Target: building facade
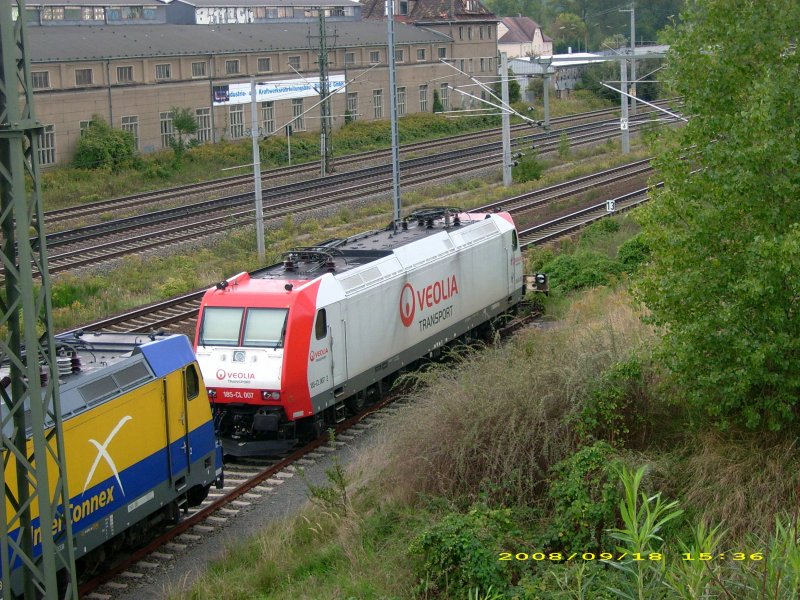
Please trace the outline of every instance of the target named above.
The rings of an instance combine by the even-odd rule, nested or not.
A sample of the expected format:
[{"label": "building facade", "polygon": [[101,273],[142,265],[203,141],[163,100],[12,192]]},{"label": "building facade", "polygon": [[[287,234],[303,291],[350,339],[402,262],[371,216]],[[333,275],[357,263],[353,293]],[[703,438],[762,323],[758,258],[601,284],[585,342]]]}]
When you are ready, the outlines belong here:
[{"label": "building facade", "polygon": [[505,17],[498,25],[498,51],[506,53],[509,58],[513,58],[529,56],[550,56],[554,53],[552,39],[544,33],[540,26],[534,21],[527,17],[517,16],[519,17]]},{"label": "building facade", "polygon": [[[172,108],[190,108],[198,124],[197,141],[208,142],[246,138],[254,126],[262,136],[285,134],[289,125],[294,132],[320,129],[319,80],[320,15],[308,15],[304,22],[172,24],[164,6],[153,5],[146,25],[138,17],[145,18],[143,5],[131,4],[122,25],[113,20],[121,14],[100,3],[91,7],[95,26],[75,25],[73,17],[91,14],[83,0],[79,12],[55,11],[64,19],[43,19],[44,9],[59,7],[29,5],[26,15],[37,19],[29,29],[32,78],[38,119],[45,125],[39,154],[43,167],[71,161],[79,137],[94,115],[132,134],[138,151],[145,153],[167,148],[173,135]],[[475,102],[466,96],[454,97],[452,86],[470,85],[469,75],[496,79],[496,23],[484,18],[470,23],[420,27],[400,22],[394,27],[399,115],[433,111],[433,91],[438,90],[445,108],[467,107]],[[375,120],[389,117],[389,79],[385,21],[344,18],[327,23],[329,9],[325,8],[330,86],[335,128],[346,119]],[[196,20],[201,8],[228,9],[231,2],[186,2]],[[257,123],[251,123],[250,78],[257,82]],[[330,12],[338,12],[343,0],[332,0]],[[240,7],[258,9],[250,3],[241,3]]]}]

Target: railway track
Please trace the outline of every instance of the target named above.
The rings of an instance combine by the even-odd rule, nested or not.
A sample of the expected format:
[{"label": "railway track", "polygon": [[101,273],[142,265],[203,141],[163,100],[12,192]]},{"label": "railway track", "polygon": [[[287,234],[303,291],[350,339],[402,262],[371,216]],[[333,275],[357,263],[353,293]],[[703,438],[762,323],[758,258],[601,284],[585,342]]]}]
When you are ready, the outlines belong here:
[{"label": "railway track", "polygon": [[[163,190],[156,190],[129,196],[105,200],[45,212],[45,223],[50,228],[72,221],[122,212],[148,210],[155,206],[175,201],[183,202],[186,197],[201,194],[230,193],[231,188],[242,187],[252,189],[252,174],[233,176],[206,182],[184,185]],[[443,148],[485,141],[487,137],[500,135],[500,129],[491,129],[406,145],[400,149],[404,157],[430,151],[439,153]],[[517,144],[521,144],[538,135],[545,139],[549,136],[557,138],[563,131],[568,131],[571,125],[577,125],[586,121],[595,121],[604,117],[611,119],[618,114],[618,108],[610,108],[551,119],[551,129],[547,132],[538,134],[517,136]],[[285,167],[275,168],[262,175],[262,182],[267,189],[279,181],[312,177],[320,170],[317,162]],[[338,157],[334,159],[337,170],[359,169],[369,162],[390,163],[391,150],[379,150]],[[530,134],[530,125],[512,125],[512,135],[522,132]],[[675,103],[676,98],[661,100],[657,104]]]},{"label": "railway track", "polygon": [[[117,220],[111,222],[48,235],[50,273],[55,273],[98,264],[124,256],[218,235],[222,232],[252,225],[255,219],[251,193],[244,193],[229,197]],[[368,168],[366,174],[359,172],[340,175],[338,187],[331,188],[332,179],[326,178],[303,184],[295,184],[267,195],[263,214],[267,222],[278,223],[288,215],[300,216],[343,203],[360,200],[367,196],[388,192],[391,188],[391,177],[388,166]],[[449,152],[449,161],[436,157],[405,161],[403,184],[409,186],[441,180],[443,176],[452,177],[500,164],[501,156],[490,144],[467,153]],[[586,132],[573,132],[571,143],[573,147],[602,142],[616,135],[616,130],[606,124],[591,124]],[[551,140],[538,145],[539,152],[544,153],[556,150],[561,140]],[[517,198],[522,209],[526,195]],[[517,206],[510,204],[508,210],[517,211]]]}]

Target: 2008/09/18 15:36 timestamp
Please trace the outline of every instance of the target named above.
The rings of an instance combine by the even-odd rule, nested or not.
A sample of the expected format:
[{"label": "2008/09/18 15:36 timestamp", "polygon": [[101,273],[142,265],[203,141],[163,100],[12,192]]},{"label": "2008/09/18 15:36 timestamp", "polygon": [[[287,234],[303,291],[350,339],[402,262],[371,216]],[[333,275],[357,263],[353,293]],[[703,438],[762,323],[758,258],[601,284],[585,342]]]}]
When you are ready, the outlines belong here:
[{"label": "2008/09/18 15:36 timestamp", "polygon": [[[577,560],[590,561],[594,560],[609,561],[621,561],[625,560],[640,561],[660,561],[666,559],[666,554],[662,552],[639,553],[629,552],[548,552],[519,553],[499,552],[498,561],[525,561],[529,560],[536,561],[552,561],[557,562]],[[701,553],[689,553],[685,552],[680,554],[682,561],[701,561],[724,560],[743,561],[747,560],[756,561],[764,560],[764,555],[761,551],[749,553],[739,552]]]}]

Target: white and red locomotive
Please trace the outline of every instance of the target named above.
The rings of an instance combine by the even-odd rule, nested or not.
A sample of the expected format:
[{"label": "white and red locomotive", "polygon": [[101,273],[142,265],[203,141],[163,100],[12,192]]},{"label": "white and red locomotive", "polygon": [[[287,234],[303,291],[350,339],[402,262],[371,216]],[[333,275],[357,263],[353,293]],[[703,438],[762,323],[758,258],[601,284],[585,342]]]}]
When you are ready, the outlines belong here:
[{"label": "white and red locomotive", "polygon": [[446,344],[477,329],[516,305],[524,295],[521,252],[513,220],[507,213],[469,214],[447,209],[428,209],[414,212],[398,226],[331,241],[312,248],[298,248],[286,254],[282,263],[249,274],[244,272],[209,289],[202,300],[196,333],[195,350],[213,406],[216,421],[226,453],[237,455],[263,454],[305,435],[316,436],[331,423],[341,420],[346,408],[357,410],[370,396],[380,394],[382,385],[400,370],[424,356],[437,352]]}]

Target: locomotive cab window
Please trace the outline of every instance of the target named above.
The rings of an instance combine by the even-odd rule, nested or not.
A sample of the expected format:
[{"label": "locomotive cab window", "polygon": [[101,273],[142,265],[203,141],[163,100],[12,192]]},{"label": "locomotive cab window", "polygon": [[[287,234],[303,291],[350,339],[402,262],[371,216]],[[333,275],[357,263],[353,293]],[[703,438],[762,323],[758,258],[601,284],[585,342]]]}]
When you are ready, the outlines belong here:
[{"label": "locomotive cab window", "polygon": [[194,365],[189,365],[185,371],[185,380],[186,396],[188,400],[192,400],[198,396],[200,389],[200,382],[198,373]]},{"label": "locomotive cab window", "polygon": [[516,230],[512,230],[512,250],[516,250],[518,246],[518,238]]},{"label": "locomotive cab window", "polygon": [[316,340],[320,340],[326,337],[327,333],[327,324],[326,309],[320,309],[317,313],[315,327]]},{"label": "locomotive cab window", "polygon": [[239,341],[242,319],[244,312],[244,308],[208,307],[204,311],[199,340],[199,345],[237,346]]},{"label": "locomotive cab window", "polygon": [[249,346],[278,348],[283,346],[288,310],[284,309],[264,308],[250,308],[247,312],[242,345]]}]

